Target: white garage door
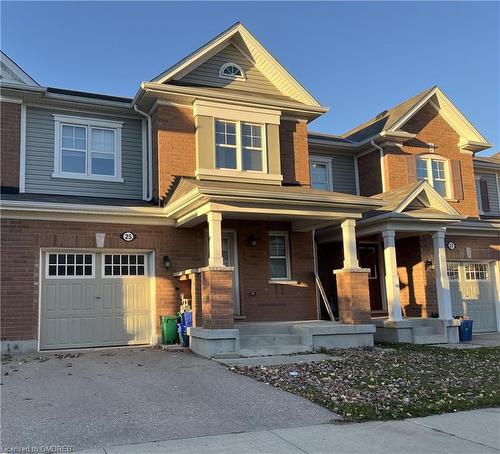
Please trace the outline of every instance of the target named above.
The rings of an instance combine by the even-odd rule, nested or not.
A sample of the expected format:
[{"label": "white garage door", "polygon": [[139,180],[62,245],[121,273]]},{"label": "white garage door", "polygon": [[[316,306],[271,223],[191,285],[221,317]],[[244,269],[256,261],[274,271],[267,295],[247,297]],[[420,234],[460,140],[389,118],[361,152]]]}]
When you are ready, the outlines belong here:
[{"label": "white garage door", "polygon": [[42,271],[40,333],[40,349],[46,349],[146,344],[151,342],[151,321],[150,272],[148,264],[148,255],[144,253],[127,252],[122,253],[89,251],[51,251],[42,253]]},{"label": "white garage door", "polygon": [[452,300],[452,310],[454,316],[467,316],[474,321],[473,330],[479,332],[495,331],[497,329],[496,324],[495,301],[494,287],[490,264],[486,262],[448,262],[448,271]]}]

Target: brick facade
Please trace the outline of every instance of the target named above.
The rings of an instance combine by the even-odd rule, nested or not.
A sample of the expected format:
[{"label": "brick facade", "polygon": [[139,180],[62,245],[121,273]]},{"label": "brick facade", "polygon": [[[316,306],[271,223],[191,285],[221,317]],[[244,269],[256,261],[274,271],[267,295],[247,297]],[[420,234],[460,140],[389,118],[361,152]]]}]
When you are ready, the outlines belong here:
[{"label": "brick facade", "polygon": [[339,315],[340,323],[351,324],[356,324],[371,323],[371,317],[370,300],[368,282],[368,271],[351,271],[350,270],[335,270]]},{"label": "brick facade", "polygon": [[377,150],[366,154],[358,158],[359,186],[361,196],[369,196],[381,193],[382,191],[382,183],[380,161],[380,152]]},{"label": "brick facade", "polygon": [[[177,312],[180,302],[180,293],[191,296],[197,325],[205,324],[200,301],[203,285],[198,274],[195,282],[181,281],[172,275],[176,272],[203,266],[205,258],[205,243],[204,227],[188,229],[178,229],[173,227],[81,222],[64,222],[3,219],[1,225],[1,325],[2,339],[15,340],[28,340],[37,338],[39,294],[39,266],[40,248],[96,249],[95,233],[106,233],[104,248],[117,250],[138,249],[153,250],[155,254],[156,292],[156,306],[157,316]],[[238,240],[239,275],[242,310],[248,321],[296,320],[316,319],[315,289],[312,274],[314,267],[311,234],[290,232],[290,243],[292,271],[292,279],[299,281],[297,285],[281,285],[269,284],[270,274],[268,236],[268,230],[289,230],[289,223],[276,223],[231,221],[230,225],[223,228],[236,228]],[[210,286],[217,295],[226,284],[216,275],[210,277]],[[125,231],[133,231],[138,238],[130,243],[124,241],[118,236]],[[257,237],[257,247],[251,247],[248,243],[249,234]],[[167,254],[171,261],[171,269],[165,269],[162,258]],[[222,314],[218,307],[216,312],[227,322],[229,314]],[[156,328],[159,335],[159,321]]]},{"label": "brick facade", "polygon": [[[473,163],[473,156],[467,152],[461,152],[458,146],[460,138],[458,134],[438,112],[429,104],[421,109],[417,114],[406,123],[402,129],[408,132],[417,134],[416,138],[405,143],[402,147],[390,146],[384,146],[384,170],[386,186],[386,192],[416,181],[414,173],[411,169],[412,165],[409,160],[409,156],[429,153],[429,143],[434,143],[434,153],[451,161],[459,161],[463,194],[463,198],[456,200],[452,190],[450,204],[461,214],[472,217],[478,217],[478,212]],[[451,180],[453,175],[448,175]]]},{"label": "brick facade", "polygon": [[280,141],[281,167],[283,178],[283,184],[294,185],[310,186],[309,157],[307,131],[307,123],[296,121],[282,120],[280,126]]},{"label": "brick facade", "polygon": [[0,157],[1,177],[1,186],[17,192],[19,188],[20,158],[21,105],[7,102],[0,102],[0,147],[1,153]]},{"label": "brick facade", "polygon": [[159,105],[154,111],[152,115],[153,145],[153,192],[156,199],[164,196],[171,184],[174,176],[194,177],[196,169],[196,158],[195,125],[192,109],[187,107]]},{"label": "brick facade", "polygon": [[202,309],[202,326],[206,329],[228,329],[233,328],[234,324],[233,300],[233,271],[223,268],[225,267],[217,268],[208,267],[201,271],[201,291],[203,304]]}]

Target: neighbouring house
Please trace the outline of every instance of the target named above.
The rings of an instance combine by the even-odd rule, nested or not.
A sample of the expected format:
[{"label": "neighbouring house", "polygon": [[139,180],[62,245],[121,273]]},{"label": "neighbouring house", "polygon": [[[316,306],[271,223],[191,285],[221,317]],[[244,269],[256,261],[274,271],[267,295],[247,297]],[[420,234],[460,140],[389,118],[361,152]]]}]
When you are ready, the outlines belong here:
[{"label": "neighbouring house", "polygon": [[373,345],[374,339],[421,343],[458,342],[456,314],[472,317],[477,330],[500,331],[500,256],[499,157],[482,158],[475,154],[492,146],[436,86],[340,136],[308,132],[308,124],[328,111],[241,25],[237,23],[149,82],[142,82],[133,99],[42,86],[2,53],[0,88],[2,218],[1,321],[2,350],[9,352],[102,346],[159,344],[161,315],[177,313],[182,298],[189,298],[194,317],[190,335],[192,350],[206,356],[298,352],[320,347]]}]

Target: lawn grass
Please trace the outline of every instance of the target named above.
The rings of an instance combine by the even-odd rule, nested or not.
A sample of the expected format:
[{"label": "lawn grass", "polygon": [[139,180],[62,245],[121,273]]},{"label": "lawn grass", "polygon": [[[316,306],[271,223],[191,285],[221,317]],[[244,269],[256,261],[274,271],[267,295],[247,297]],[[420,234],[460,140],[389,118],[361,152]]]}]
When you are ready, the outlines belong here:
[{"label": "lawn grass", "polygon": [[276,366],[232,367],[234,371],[264,382],[281,389],[297,394],[323,406],[340,415],[344,421],[359,421],[399,419],[488,407],[500,407],[500,348],[455,349],[401,344],[380,345],[373,349],[340,349],[324,351],[332,355],[332,360],[326,360],[318,363],[292,364]]}]

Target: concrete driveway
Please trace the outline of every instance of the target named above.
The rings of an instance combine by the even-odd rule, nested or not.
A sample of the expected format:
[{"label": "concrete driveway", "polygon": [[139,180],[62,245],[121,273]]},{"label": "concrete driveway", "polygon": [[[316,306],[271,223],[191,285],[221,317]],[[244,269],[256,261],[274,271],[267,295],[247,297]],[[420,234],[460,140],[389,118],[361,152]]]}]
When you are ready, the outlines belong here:
[{"label": "concrete driveway", "polygon": [[40,361],[40,355],[29,355],[2,362],[1,444],[4,451],[22,447],[37,447],[40,451],[45,446],[71,447],[75,450],[79,449],[212,435],[302,426],[327,422],[335,418],[334,414],[300,397],[284,392],[229,371],[225,366],[189,353],[171,353],[145,348],[84,351],[79,357],[70,357],[77,352],[66,352],[60,359],[53,353],[42,355],[48,360]]}]

